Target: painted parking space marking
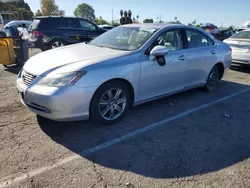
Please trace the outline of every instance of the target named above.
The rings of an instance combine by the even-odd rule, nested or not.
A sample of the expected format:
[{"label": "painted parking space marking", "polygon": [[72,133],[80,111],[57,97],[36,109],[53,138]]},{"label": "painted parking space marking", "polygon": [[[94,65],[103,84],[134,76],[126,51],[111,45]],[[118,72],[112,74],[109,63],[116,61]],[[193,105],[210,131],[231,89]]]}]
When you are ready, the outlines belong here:
[{"label": "painted parking space marking", "polygon": [[186,111],[174,116],[166,118],[166,119],[160,121],[146,126],[142,128],[136,130],[130,133],[124,135],[118,138],[113,139],[91,148],[84,151],[78,154],[74,154],[51,165],[45,166],[17,176],[16,177],[12,176],[1,178],[0,183],[0,188],[6,187],[16,183],[18,183],[25,180],[25,179],[34,177],[45,172],[73,161],[89,155],[102,150],[115,144],[117,144],[148,131],[158,127],[163,126],[172,121],[179,119],[188,115],[196,112],[211,106],[227,100],[246,92],[250,91],[250,88],[247,88],[238,92],[205,104],[199,106]]}]

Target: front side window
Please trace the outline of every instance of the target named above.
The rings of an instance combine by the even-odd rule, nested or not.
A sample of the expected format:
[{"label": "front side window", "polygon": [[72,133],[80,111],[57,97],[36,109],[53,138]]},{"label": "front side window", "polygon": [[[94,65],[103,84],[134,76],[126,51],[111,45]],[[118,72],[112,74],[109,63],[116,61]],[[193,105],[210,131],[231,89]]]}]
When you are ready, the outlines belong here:
[{"label": "front side window", "polygon": [[197,48],[211,46],[213,45],[213,41],[206,35],[198,31],[192,30],[186,30],[186,34],[187,38],[188,48]]},{"label": "front side window", "polygon": [[72,28],[77,29],[81,29],[82,28],[80,23],[78,19],[69,19],[69,27]]},{"label": "front side window", "polygon": [[120,50],[133,51],[139,49],[154,33],[158,30],[153,28],[133,27],[118,27],[116,28],[108,31],[93,40],[88,44],[102,47],[117,49]]},{"label": "front side window", "polygon": [[167,47],[170,51],[179,50],[183,49],[183,42],[181,30],[172,30],[164,33],[159,37],[157,39],[153,45],[154,46],[160,45],[163,46]]}]

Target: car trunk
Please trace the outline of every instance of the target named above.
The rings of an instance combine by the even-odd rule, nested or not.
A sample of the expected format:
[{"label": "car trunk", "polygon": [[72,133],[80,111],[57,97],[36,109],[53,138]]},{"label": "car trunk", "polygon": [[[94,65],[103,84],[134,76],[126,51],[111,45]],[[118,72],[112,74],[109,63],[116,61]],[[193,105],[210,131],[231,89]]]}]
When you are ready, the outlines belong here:
[{"label": "car trunk", "polygon": [[229,39],[231,40],[226,40],[225,42],[230,45],[233,51],[245,53],[248,52],[250,53],[250,39]]}]

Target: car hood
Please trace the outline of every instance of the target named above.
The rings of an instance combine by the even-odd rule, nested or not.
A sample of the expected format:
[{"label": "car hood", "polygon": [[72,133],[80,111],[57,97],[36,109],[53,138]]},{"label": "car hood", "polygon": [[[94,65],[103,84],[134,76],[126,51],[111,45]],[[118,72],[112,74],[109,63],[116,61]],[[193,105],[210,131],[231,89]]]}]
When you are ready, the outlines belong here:
[{"label": "car hood", "polygon": [[118,57],[131,53],[132,52],[126,51],[116,50],[108,48],[99,47],[86,44],[77,44],[50,50],[44,52],[30,58],[24,65],[23,69],[28,72],[35,75],[40,75],[47,74],[47,72],[51,72],[52,70],[63,69],[69,71],[76,71],[81,69],[90,65]]}]

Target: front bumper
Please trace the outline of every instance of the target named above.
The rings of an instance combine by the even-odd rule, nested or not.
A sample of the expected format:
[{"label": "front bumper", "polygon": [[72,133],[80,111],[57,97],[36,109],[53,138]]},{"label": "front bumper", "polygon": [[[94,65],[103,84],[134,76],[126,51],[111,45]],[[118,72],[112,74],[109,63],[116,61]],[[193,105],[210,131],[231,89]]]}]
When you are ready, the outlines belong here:
[{"label": "front bumper", "polygon": [[59,121],[68,121],[81,120],[85,120],[89,118],[89,109],[91,100],[93,95],[97,88],[98,87],[80,88],[74,86],[70,86],[58,88],[54,87],[39,86],[32,83],[30,86],[26,86],[23,82],[21,78],[17,78],[17,89],[18,87],[21,102],[26,106],[32,111],[39,115],[52,120]]}]

